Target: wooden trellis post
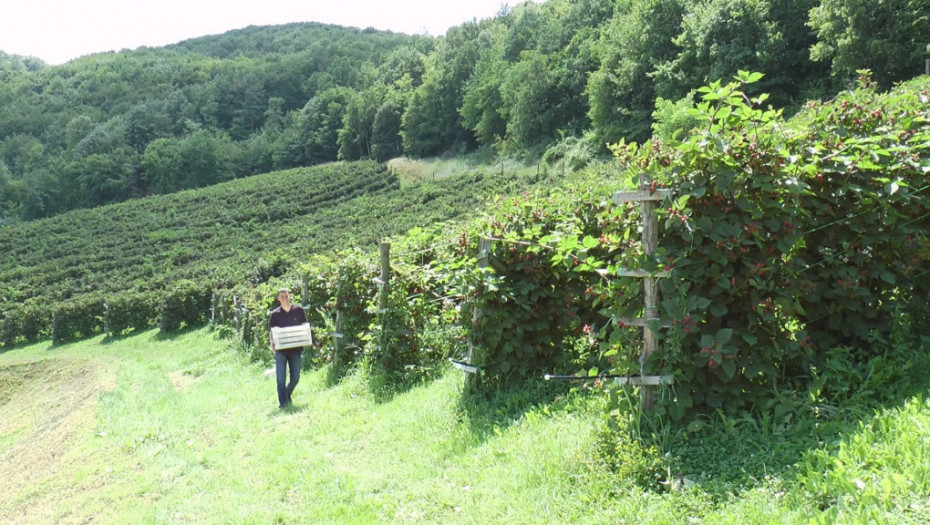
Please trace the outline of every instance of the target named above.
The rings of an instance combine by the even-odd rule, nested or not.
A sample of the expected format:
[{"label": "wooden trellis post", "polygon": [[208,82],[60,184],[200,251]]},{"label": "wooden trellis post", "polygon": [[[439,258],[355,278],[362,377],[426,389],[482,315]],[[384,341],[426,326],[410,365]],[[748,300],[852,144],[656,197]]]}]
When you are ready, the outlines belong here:
[{"label": "wooden trellis post", "polygon": [[380,276],[376,281],[379,287],[379,313],[384,313],[387,307],[389,288],[389,283],[391,275],[390,270],[390,250],[391,244],[387,242],[383,242],[379,244],[380,258],[380,263],[381,267]]},{"label": "wooden trellis post", "polygon": [[[667,276],[669,272],[658,272],[652,273],[641,270],[620,272],[622,276],[643,278],[644,294],[644,314],[642,319],[621,319],[624,324],[643,327],[643,349],[639,359],[640,367],[640,376],[635,383],[630,379],[618,383],[640,384],[641,388],[641,400],[643,408],[650,408],[655,405],[656,397],[653,385],[670,384],[674,378],[670,376],[645,376],[645,365],[658,347],[658,339],[654,329],[657,324],[661,325],[658,308],[659,303],[657,277]],[[644,179],[641,184],[640,191],[630,192],[618,192],[614,194],[614,203],[619,204],[635,202],[641,202],[642,229],[642,244],[644,253],[649,256],[655,253],[658,243],[658,220],[655,213],[656,201],[661,201],[670,195],[671,190],[655,190],[650,180]]]},{"label": "wooden trellis post", "polygon": [[306,306],[309,302],[309,276],[306,272],[301,277],[301,305]]},{"label": "wooden trellis post", "polygon": [[[463,363],[450,359],[453,366],[467,373],[466,380],[466,388],[470,389],[475,387],[480,379],[480,368],[475,364],[476,356],[475,344],[470,337],[467,341],[467,363]],[[477,264],[477,268],[486,268],[489,264],[490,254],[492,246],[492,240],[487,238],[481,238],[479,241]],[[476,326],[483,314],[478,308],[473,309],[472,326]]]},{"label": "wooden trellis post", "polygon": [[238,296],[234,294],[233,299],[233,321],[235,328],[237,332],[241,332],[242,328],[240,321],[239,305]]},{"label": "wooden trellis post", "polygon": [[333,334],[334,342],[334,346],[332,362],[332,368],[335,369],[338,367],[339,356],[341,351],[343,334],[342,332],[343,328],[343,317],[342,310],[338,308],[338,300],[337,305],[335,321],[335,333]]},{"label": "wooden trellis post", "polygon": [[390,266],[390,243],[386,242],[381,242],[379,246],[380,256],[380,276],[374,280],[379,288],[378,314],[380,315],[380,331],[378,339],[378,347],[383,351],[385,344],[385,327],[390,289],[390,279],[391,275]]},{"label": "wooden trellis post", "polygon": [[104,326],[104,333],[107,338],[113,337],[112,331],[112,321],[110,311],[110,307],[107,300],[103,301],[104,316],[103,314]]}]

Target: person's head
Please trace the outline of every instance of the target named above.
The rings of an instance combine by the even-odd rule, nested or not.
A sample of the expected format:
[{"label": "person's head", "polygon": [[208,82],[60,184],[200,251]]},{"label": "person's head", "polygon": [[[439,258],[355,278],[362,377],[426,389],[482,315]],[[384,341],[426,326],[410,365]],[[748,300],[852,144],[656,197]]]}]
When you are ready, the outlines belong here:
[{"label": "person's head", "polygon": [[276,297],[279,303],[285,304],[290,302],[289,290],[286,288],[280,288],[277,293]]}]

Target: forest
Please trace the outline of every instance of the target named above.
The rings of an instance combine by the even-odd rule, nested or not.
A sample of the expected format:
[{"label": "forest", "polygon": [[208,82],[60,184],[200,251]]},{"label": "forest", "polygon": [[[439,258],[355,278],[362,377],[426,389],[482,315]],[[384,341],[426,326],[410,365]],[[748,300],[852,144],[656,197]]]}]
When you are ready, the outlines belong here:
[{"label": "forest", "polygon": [[607,143],[647,140],[657,128],[656,114],[673,121],[678,108],[690,104],[696,88],[745,70],[765,72],[764,79],[751,87],[755,93],[771,93],[769,103],[791,115],[811,99],[831,99],[866,67],[882,89],[923,73],[930,54],[930,0],[893,0],[877,3],[860,0],[550,0],[503,8],[496,17],[463,23],[438,38],[309,23],[247,28],[161,47],[89,55],[55,67],[37,59],[0,53],[0,225],[56,215],[66,211],[200,187],[260,173],[343,160],[446,157],[478,152],[530,160],[563,156],[569,151],[583,151],[582,158],[608,154]]}]

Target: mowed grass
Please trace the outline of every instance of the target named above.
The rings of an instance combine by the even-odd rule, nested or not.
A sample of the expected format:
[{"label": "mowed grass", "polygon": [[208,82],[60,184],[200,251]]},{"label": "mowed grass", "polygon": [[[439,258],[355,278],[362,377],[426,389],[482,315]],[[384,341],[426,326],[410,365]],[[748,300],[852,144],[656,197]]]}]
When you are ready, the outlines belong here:
[{"label": "mowed grass", "polygon": [[[264,377],[262,365],[248,362],[205,328],[164,340],[151,331],[114,341],[99,338],[60,347],[40,344],[0,353],[0,523],[787,523],[930,522],[930,405],[920,397],[884,412],[800,456],[797,466],[779,465],[772,477],[718,491],[710,482],[679,491],[647,490],[600,465],[594,452],[604,426],[601,396],[555,395],[533,387],[490,401],[463,398],[461,373],[452,369],[437,380],[387,398],[373,394],[363,374],[350,374],[334,387],[327,383],[328,370],[304,371],[293,410],[278,411],[273,380]],[[708,439],[708,455],[741,439],[744,426],[723,422],[717,427],[723,439]]]}]

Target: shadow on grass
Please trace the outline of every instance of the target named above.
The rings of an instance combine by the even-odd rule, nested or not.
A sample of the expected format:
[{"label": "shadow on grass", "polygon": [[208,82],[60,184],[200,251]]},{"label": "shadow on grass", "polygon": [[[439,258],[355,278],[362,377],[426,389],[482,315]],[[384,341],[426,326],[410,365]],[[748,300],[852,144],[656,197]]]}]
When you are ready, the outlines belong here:
[{"label": "shadow on grass", "polygon": [[394,398],[415,388],[429,384],[441,378],[447,369],[445,360],[428,365],[419,365],[415,367],[407,367],[401,371],[393,371],[376,374],[369,374],[368,389],[375,401],[380,404],[391,402]]},{"label": "shadow on grass", "polygon": [[0,355],[19,349],[29,346],[32,346],[44,342],[48,342],[51,347],[51,340],[34,340],[32,341],[21,341],[14,343],[7,344],[4,346],[0,347]]},{"label": "shadow on grass", "polygon": [[[664,423],[653,417],[644,417],[636,433],[647,448],[651,448],[676,477],[697,483],[705,493],[720,501],[774,480],[793,480],[799,473],[797,466],[811,453],[822,450],[830,451],[849,436],[855,435],[863,424],[868,426],[882,411],[899,408],[906,400],[930,392],[930,376],[922,372],[930,368],[930,339],[914,343],[907,349],[871,357],[868,363],[848,362],[836,367],[845,372],[858,368],[858,373],[845,377],[833,376],[829,388],[819,383],[812,396],[808,389],[782,393],[768,409],[729,414],[719,410],[695,415],[681,423]],[[846,350],[852,359],[856,359],[856,352]],[[833,359],[843,359],[834,353]]]},{"label": "shadow on grass", "polygon": [[153,339],[156,341],[172,341],[204,327],[203,323],[198,325],[194,325],[184,326],[180,329],[169,331],[158,330]]},{"label": "shadow on grass", "polygon": [[156,330],[153,334],[153,340],[160,341],[165,341],[174,339],[180,336],[180,333],[164,334],[151,327],[128,330],[117,335],[106,335],[101,341],[101,345],[108,345],[120,342],[130,338],[138,336],[148,331]]},{"label": "shadow on grass", "polygon": [[470,383],[468,378],[463,377],[463,386],[458,405],[468,423],[470,431],[475,439],[475,443],[482,443],[497,433],[519,422],[523,415],[537,407],[551,405],[568,394],[571,388],[570,384],[544,381],[541,375],[506,385],[489,385],[485,383]]},{"label": "shadow on grass", "polygon": [[328,389],[336,386],[355,368],[352,364],[342,363],[338,363],[334,364],[329,364],[326,370],[325,385]]},{"label": "shadow on grass", "polygon": [[275,408],[269,411],[268,418],[273,419],[301,413],[306,411],[308,407],[306,404],[292,404],[283,408]]}]

